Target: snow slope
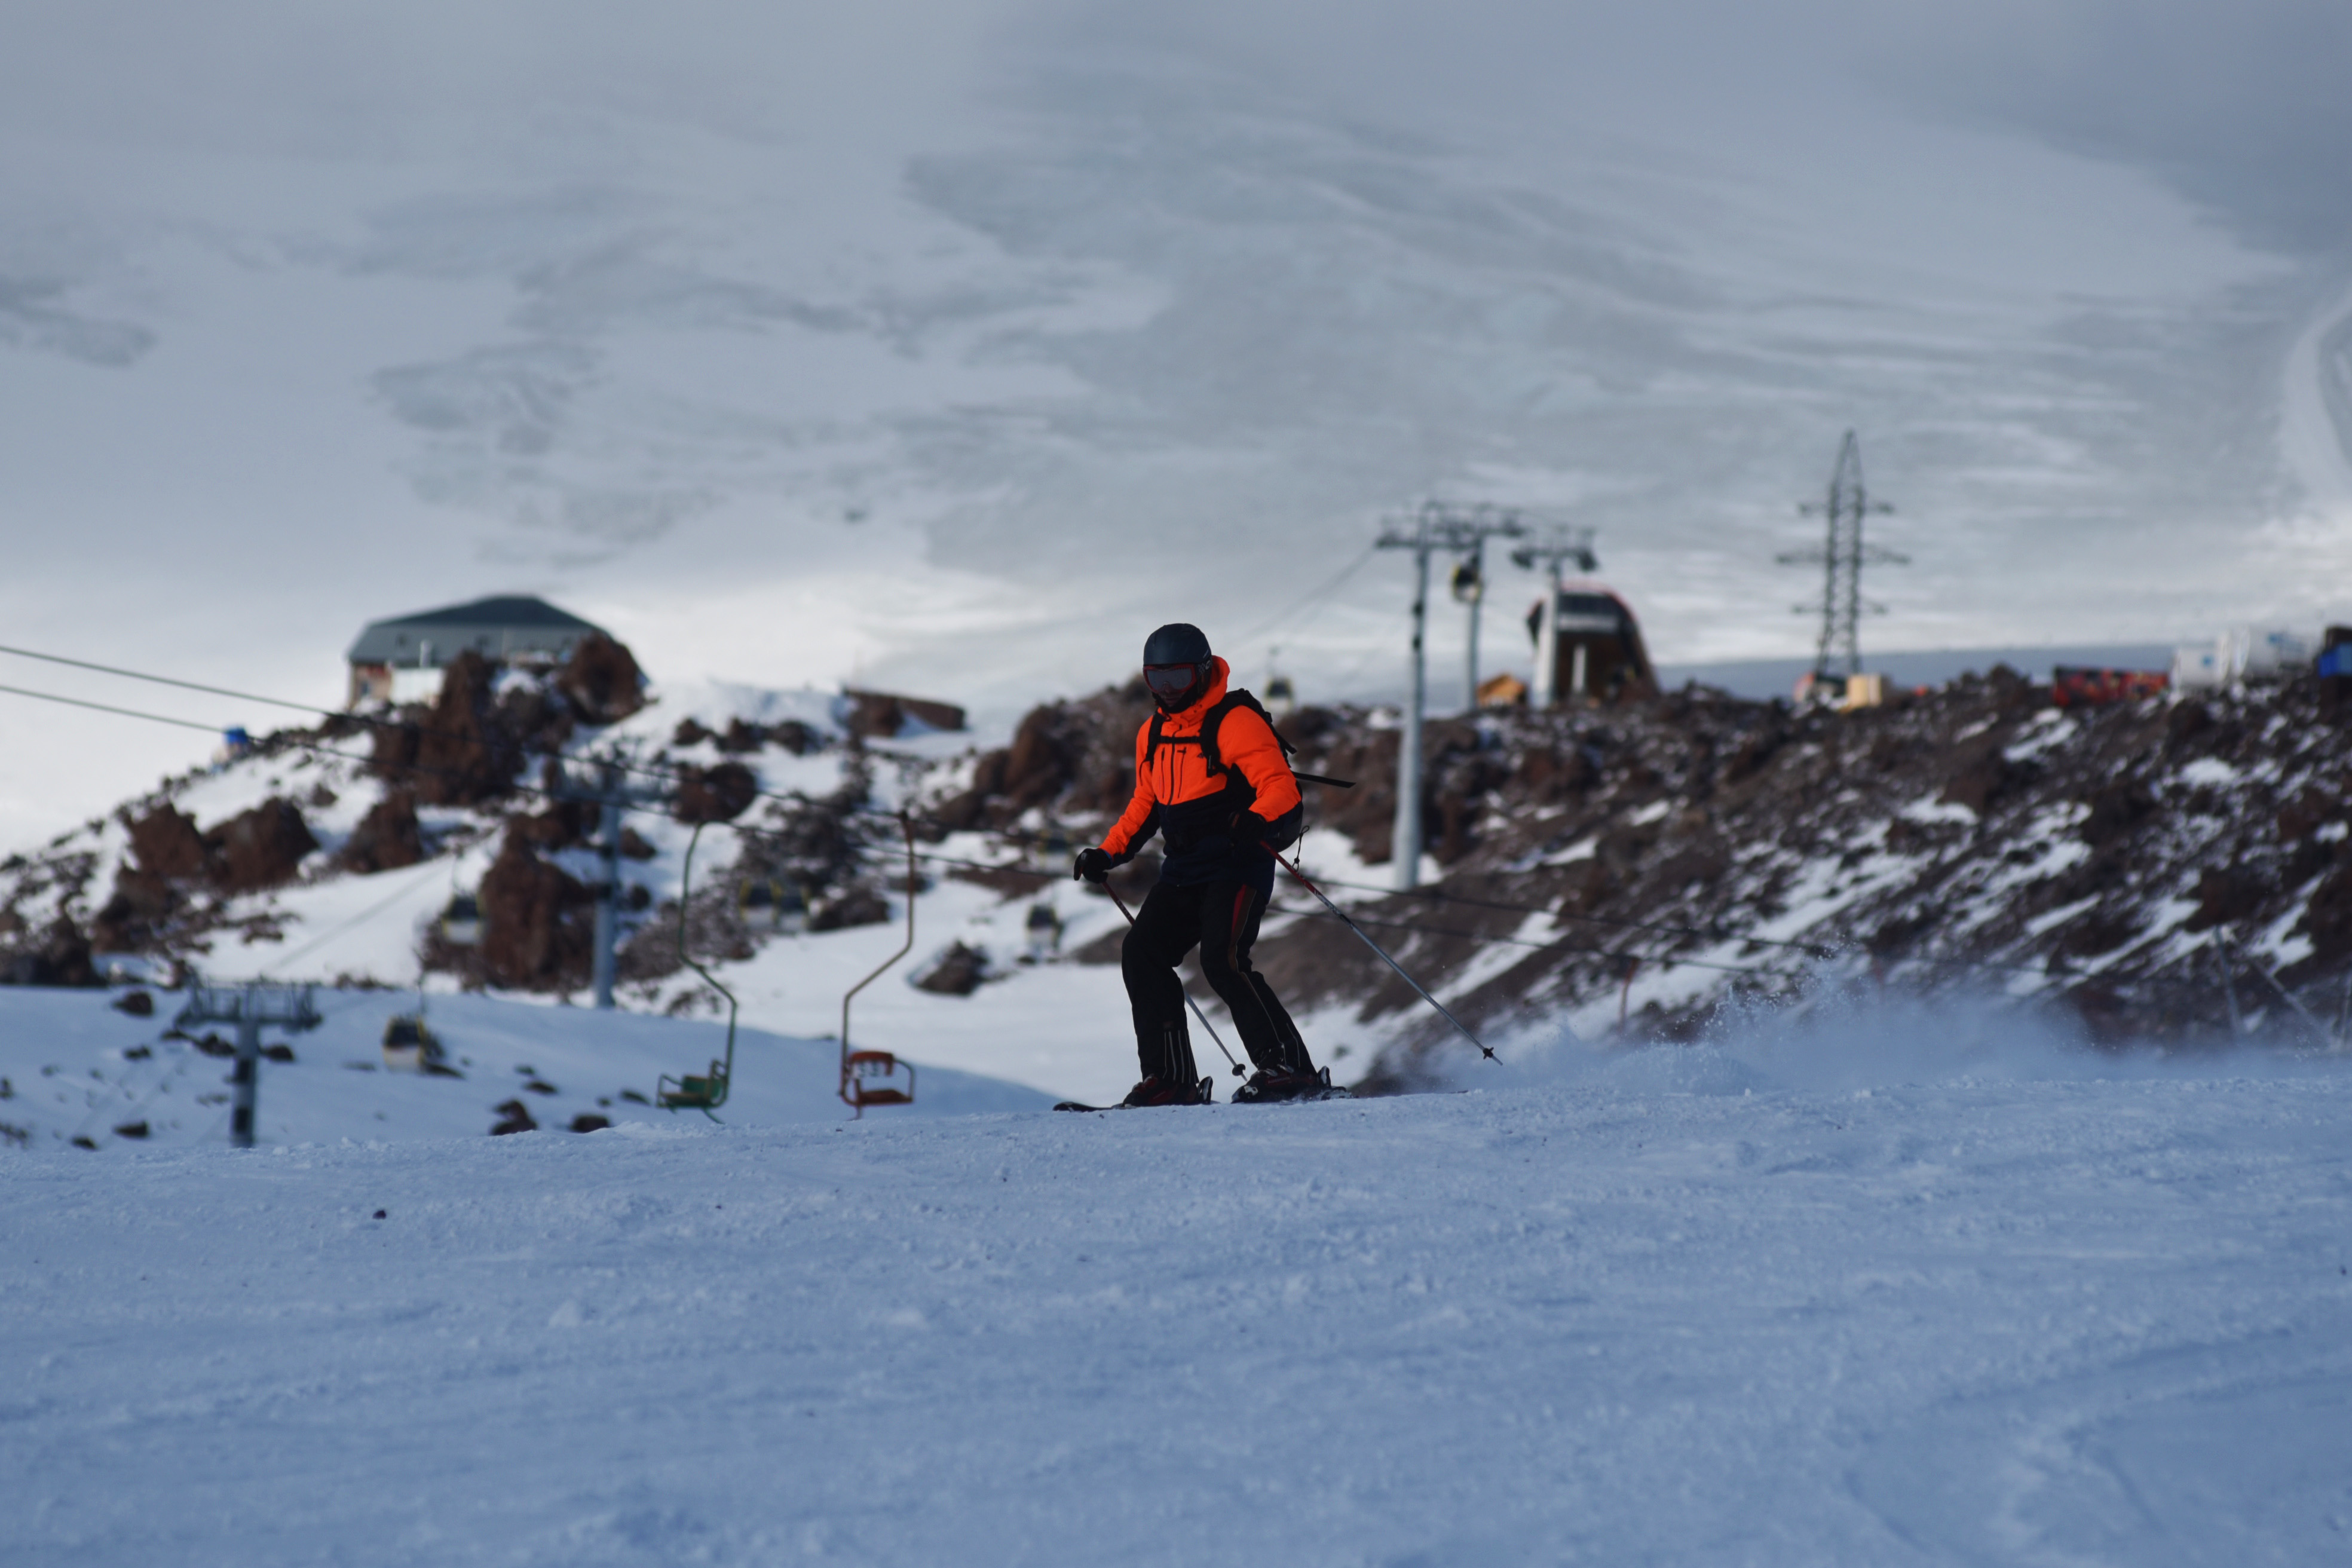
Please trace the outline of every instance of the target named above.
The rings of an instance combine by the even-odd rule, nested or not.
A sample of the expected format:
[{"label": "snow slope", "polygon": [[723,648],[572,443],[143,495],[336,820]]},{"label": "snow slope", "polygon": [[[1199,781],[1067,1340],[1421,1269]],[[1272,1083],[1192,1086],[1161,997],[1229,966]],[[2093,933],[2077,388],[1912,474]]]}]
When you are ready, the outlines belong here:
[{"label": "snow slope", "polygon": [[[673,1123],[675,1115],[647,1106],[662,1074],[701,1073],[724,1049],[723,1025],[467,995],[430,995],[427,1018],[462,1079],[383,1071],[381,1046],[386,1017],[415,1011],[415,992],[327,991],[316,994],[321,1026],[289,1037],[265,1026],[264,1044],[290,1043],[295,1060],[262,1064],[257,1135],[265,1146],[348,1138],[440,1139],[488,1133],[501,1103],[520,1099],[542,1126],[561,1129],[583,1113],[620,1122]],[[231,1060],[206,1055],[184,1039],[163,1038],[185,994],[158,992],[154,1016],[137,1020],[111,1008],[106,991],[0,987],[0,1076],[11,1092],[0,1101],[0,1124],[23,1134],[22,1147],[79,1156],[70,1141],[80,1136],[110,1149],[225,1143]],[[837,1050],[833,1041],[786,1037],[745,1026],[739,1031],[735,1080],[723,1121],[759,1125],[839,1120],[849,1113],[835,1097]],[[1045,1093],[948,1068],[919,1068],[917,1106],[887,1114],[931,1116],[1036,1109],[1051,1102]],[[194,1025],[189,1032],[234,1037],[234,1027]],[[146,1131],[125,1139],[113,1130],[134,1123]]]},{"label": "snow slope", "polygon": [[682,1121],[588,1134],[14,1160],[1,1191],[0,1563],[2247,1563],[2340,1561],[2352,1523],[2341,1433],[2352,1411],[2351,1078],[2240,1056],[2186,1069],[2044,1057],[2011,1071],[1810,1072],[1801,1060],[1702,1047],[1654,1049],[1484,1092],[1298,1107],[719,1129]]}]

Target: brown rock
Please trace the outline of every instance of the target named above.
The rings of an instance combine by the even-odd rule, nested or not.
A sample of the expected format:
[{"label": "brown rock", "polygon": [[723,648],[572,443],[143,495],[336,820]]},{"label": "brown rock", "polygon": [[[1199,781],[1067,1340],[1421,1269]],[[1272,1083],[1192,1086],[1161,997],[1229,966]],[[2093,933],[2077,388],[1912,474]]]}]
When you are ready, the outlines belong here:
[{"label": "brown rock", "polygon": [[1985,742],[1973,745],[1962,752],[1939,797],[1946,803],[1961,805],[1980,816],[2017,782],[2018,774],[1997,743]]},{"label": "brown rock", "polygon": [[583,722],[601,726],[619,721],[643,709],[645,677],[626,646],[599,635],[583,639],[555,680],[556,688],[572,704]]},{"label": "brown rock", "polygon": [[135,823],[130,828],[131,851],[140,868],[158,878],[195,878],[205,874],[205,842],[193,818],[166,803]]},{"label": "brown rock", "polygon": [[575,800],[553,801],[540,812],[509,819],[509,831],[544,850],[569,847],[590,842],[598,823],[599,808],[594,803]]},{"label": "brown rock", "polygon": [[441,692],[430,709],[404,710],[404,720],[376,727],[372,759],[379,773],[394,783],[412,789],[419,801],[430,805],[479,805],[509,795],[523,761],[522,748],[500,721],[492,694],[495,668],[471,649],[460,653],[445,669]]},{"label": "brown rock", "polygon": [[118,868],[114,893],[94,919],[90,932],[94,947],[111,952],[146,952],[157,941],[158,930],[179,908],[180,897],[167,879],[127,863]]},{"label": "brown rock", "polygon": [[758,780],[750,769],[740,763],[728,762],[707,770],[689,765],[679,768],[674,814],[677,820],[688,824],[729,821],[740,815],[758,796]]},{"label": "brown rock", "polygon": [[853,888],[820,904],[812,911],[808,921],[808,930],[820,931],[885,922],[891,917],[888,904],[881,895],[866,888]]},{"label": "brown rock", "polygon": [[276,797],[215,827],[204,837],[214,869],[214,884],[223,892],[236,894],[281,885],[294,877],[303,858],[319,847],[295,805],[282,798]]},{"label": "brown rock", "polygon": [[2094,793],[2087,801],[2091,810],[2078,831],[2084,842],[2101,847],[2120,839],[2152,816],[2158,807],[2154,797],[2142,784],[2127,780],[2112,784]]},{"label": "brown rock", "polygon": [[541,989],[580,984],[587,978],[592,962],[593,895],[587,887],[535,854],[529,842],[509,830],[499,857],[482,880],[478,895],[484,926],[480,952],[485,977],[492,984],[509,987]]},{"label": "brown rock", "polygon": [[2257,912],[2270,890],[2260,878],[2242,868],[2209,868],[2200,873],[2197,889],[2200,909],[2185,922],[2185,929],[2194,932],[2239,921]]},{"label": "brown rock", "polygon": [[988,958],[986,953],[957,941],[916,981],[917,988],[935,994],[967,996],[976,992],[987,978]]},{"label": "brown rock", "polygon": [[425,854],[413,791],[401,787],[391,788],[362,818],[343,847],[339,858],[343,866],[362,875],[419,864]]},{"label": "brown rock", "polygon": [[2278,836],[2283,843],[2293,843],[2307,838],[2322,826],[2340,816],[2343,805],[2336,797],[2316,787],[2306,787],[2296,798],[2280,808],[2276,817]]},{"label": "brown rock", "polygon": [[131,1016],[142,1017],[152,1016],[154,1011],[154,999],[146,990],[134,988],[115,1000],[112,1006]]},{"label": "brown rock", "polygon": [[19,985],[90,986],[101,984],[93,968],[89,943],[69,917],[59,915],[46,931],[39,944],[29,951],[20,951],[6,958],[0,973],[0,983]]}]

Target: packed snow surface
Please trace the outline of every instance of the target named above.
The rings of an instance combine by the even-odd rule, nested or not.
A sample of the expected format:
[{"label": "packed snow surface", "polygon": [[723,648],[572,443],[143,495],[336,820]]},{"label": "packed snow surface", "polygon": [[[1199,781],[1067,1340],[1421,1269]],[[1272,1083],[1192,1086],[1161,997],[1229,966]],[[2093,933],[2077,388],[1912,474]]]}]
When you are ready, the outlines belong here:
[{"label": "packed snow surface", "polygon": [[12,1155],[0,1191],[0,1562],[31,1563],[2321,1563],[2351,1547],[2352,1079],[2337,1064],[2240,1054],[2184,1065],[2051,1052],[1941,1056],[1919,1038],[1811,1056],[1794,1036],[1760,1047],[1542,1053],[1465,1093],[1296,1106],[716,1127],[681,1118],[587,1134]]},{"label": "packed snow surface", "polygon": [[[262,1144],[486,1135],[505,1102],[520,1101],[541,1125],[562,1128],[583,1115],[615,1121],[677,1120],[650,1103],[663,1076],[700,1075],[725,1051],[724,1025],[470,995],[427,997],[425,1017],[457,1077],[385,1070],[382,1044],[389,1019],[417,1010],[414,991],[316,991],[320,1026],[290,1037],[274,1025],[261,1030],[265,1047],[289,1046],[293,1060],[262,1062],[257,1094],[257,1136]],[[110,1007],[104,992],[0,988],[0,1131],[29,1151],[79,1154],[70,1141],[86,1137],[114,1155],[129,1147],[226,1144],[233,1060],[205,1053],[197,1042],[210,1035],[216,1051],[228,1048],[236,1026],[190,1024],[195,1041],[164,1037],[187,996],[160,991],[152,1017],[133,1019]],[[848,1113],[837,1096],[839,1048],[835,1041],[796,1038],[740,1028],[726,1122],[830,1121]],[[926,1116],[1045,1108],[1054,1097],[992,1078],[928,1065],[918,1069],[916,1105],[888,1114]]]}]

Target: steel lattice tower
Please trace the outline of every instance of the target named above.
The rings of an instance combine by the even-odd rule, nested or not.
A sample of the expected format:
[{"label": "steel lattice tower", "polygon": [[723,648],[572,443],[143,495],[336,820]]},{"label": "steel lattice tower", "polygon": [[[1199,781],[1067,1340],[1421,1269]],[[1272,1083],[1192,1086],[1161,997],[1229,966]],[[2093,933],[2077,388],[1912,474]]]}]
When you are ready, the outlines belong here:
[{"label": "steel lattice tower", "polygon": [[[1822,599],[1796,606],[1799,613],[1822,615],[1822,626],[1813,674],[1817,679],[1842,679],[1861,673],[1858,626],[1864,613],[1885,613],[1885,606],[1866,600],[1861,595],[1861,572],[1865,563],[1908,563],[1902,554],[1864,542],[1864,522],[1866,515],[1892,513],[1892,505],[1868,498],[1855,431],[1846,431],[1827,492],[1822,502],[1800,504],[1801,514],[1824,516],[1828,529],[1822,548],[1780,555],[1782,563],[1821,565],[1825,575]],[[1832,667],[1842,659],[1844,668],[1840,672]]]}]

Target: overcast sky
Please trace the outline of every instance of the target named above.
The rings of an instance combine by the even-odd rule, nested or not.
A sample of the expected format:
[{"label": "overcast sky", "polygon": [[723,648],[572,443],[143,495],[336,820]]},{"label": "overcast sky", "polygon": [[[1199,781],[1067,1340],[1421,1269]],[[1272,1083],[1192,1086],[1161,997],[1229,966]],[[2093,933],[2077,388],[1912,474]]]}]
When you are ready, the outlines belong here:
[{"label": "overcast sky", "polygon": [[[334,701],[341,651],[363,619],[500,590],[540,591],[621,631],[662,680],[886,681],[1005,714],[1116,676],[1159,619],[1198,619],[1253,676],[1276,656],[1316,695],[1377,695],[1397,684],[1405,591],[1401,562],[1371,559],[1318,601],[1388,512],[1431,494],[1546,505],[1599,528],[1604,566],[1670,660],[1801,653],[1811,640],[1776,554],[1809,538],[1792,503],[1821,487],[1843,429],[1855,427],[1909,568],[1884,574],[1866,648],[2188,638],[2243,620],[2309,625],[2352,611],[2336,586],[2352,562],[2352,5],[1551,3],[676,5],[138,4],[18,5],[0,61],[0,504],[8,641]],[[201,738],[1,700],[0,835],[12,842],[88,815],[204,749]],[[0,680],[230,722],[260,716],[10,665]]]}]

